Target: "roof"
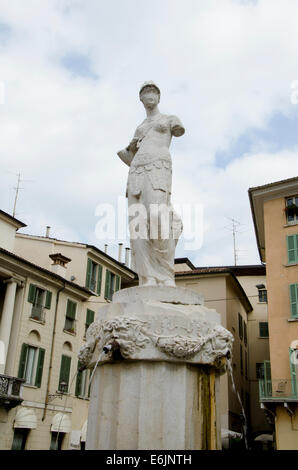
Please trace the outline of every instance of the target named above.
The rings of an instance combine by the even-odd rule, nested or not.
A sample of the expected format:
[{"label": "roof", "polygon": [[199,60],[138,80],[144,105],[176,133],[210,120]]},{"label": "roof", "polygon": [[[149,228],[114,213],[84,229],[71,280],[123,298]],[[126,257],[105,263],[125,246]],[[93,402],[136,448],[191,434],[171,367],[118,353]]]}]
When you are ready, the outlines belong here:
[{"label": "roof", "polygon": [[258,249],[261,261],[265,262],[265,239],[264,216],[264,203],[269,200],[297,195],[298,191],[298,177],[294,177],[287,179],[278,181],[261,186],[250,188],[248,191],[252,215],[254,226]]},{"label": "roof", "polygon": [[85,293],[85,294],[94,295],[90,290],[75,283],[71,281],[69,281],[63,277],[53,272],[39,266],[15,254],[8,251],[3,248],[0,248],[0,253],[2,253],[5,255],[9,256],[17,261],[21,262],[25,264],[30,267],[34,268],[48,275],[53,278],[71,286]]},{"label": "roof", "polygon": [[248,297],[232,269],[225,267],[204,267],[200,268],[196,268],[191,271],[184,271],[175,273],[175,278],[180,276],[185,277],[205,275],[225,274],[227,274],[231,276],[234,282],[239,290],[241,294],[239,298],[243,300],[247,307],[247,311],[250,312],[254,309],[253,308],[248,298]]},{"label": "roof", "polygon": [[99,253],[102,256],[106,257],[107,259],[120,266],[121,268],[126,270],[135,277],[136,273],[131,269],[123,263],[120,262],[97,247],[96,246],[80,242],[73,242],[65,240],[57,239],[58,238],[49,237],[34,235],[27,234],[21,233],[23,234],[18,234],[24,237],[32,237],[47,240],[51,240],[63,243],[65,243],[73,245],[80,245],[80,246],[92,249]]},{"label": "roof", "polygon": [[1,215],[5,218],[6,218],[16,226],[19,228],[22,228],[27,226],[27,225],[17,219],[4,211],[0,209],[0,217]]},{"label": "roof", "polygon": [[185,257],[183,258],[175,258],[174,262],[176,263],[174,264],[187,264],[191,269],[195,269],[195,267],[191,261],[190,262],[189,258]]}]

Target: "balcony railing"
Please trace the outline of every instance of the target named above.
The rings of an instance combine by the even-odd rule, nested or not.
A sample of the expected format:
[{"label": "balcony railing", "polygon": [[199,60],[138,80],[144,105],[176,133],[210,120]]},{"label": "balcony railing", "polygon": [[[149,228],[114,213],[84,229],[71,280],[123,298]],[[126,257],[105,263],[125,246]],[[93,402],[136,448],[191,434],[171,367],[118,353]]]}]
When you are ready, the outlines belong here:
[{"label": "balcony railing", "polygon": [[22,396],[23,384],[25,380],[18,378],[0,374],[0,405],[3,405],[9,408],[12,408],[18,405],[23,401]]},{"label": "balcony railing", "polygon": [[269,380],[259,379],[259,397],[261,401],[264,400],[280,401],[291,400],[298,400],[298,382],[294,379],[285,379]]}]

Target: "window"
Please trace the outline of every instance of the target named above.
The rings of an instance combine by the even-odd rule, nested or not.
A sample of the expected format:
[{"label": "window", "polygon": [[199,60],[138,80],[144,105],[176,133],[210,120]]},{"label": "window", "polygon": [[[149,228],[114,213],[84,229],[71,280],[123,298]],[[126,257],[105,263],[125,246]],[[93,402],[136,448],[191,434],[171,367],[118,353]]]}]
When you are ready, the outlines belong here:
[{"label": "window", "polygon": [[89,309],[87,309],[86,317],[85,330],[85,336],[87,331],[87,330],[89,327],[94,321],[95,312]]},{"label": "window", "polygon": [[74,302],[68,299],[67,304],[66,314],[64,330],[69,331],[67,332],[75,333],[75,326],[76,310],[77,306],[76,302]]},{"label": "window", "polygon": [[256,378],[259,379],[264,379],[264,363],[256,363]]},{"label": "window", "polygon": [[291,314],[292,318],[298,318],[298,284],[294,284],[290,285],[290,298],[291,310]]},{"label": "window", "polygon": [[21,428],[16,428],[14,431],[14,433],[12,445],[11,450],[25,450],[26,443],[29,431],[29,429]]},{"label": "window", "polygon": [[294,235],[287,236],[287,243],[288,259],[288,263],[290,264],[294,263],[298,263],[298,234]]},{"label": "window", "polygon": [[93,292],[94,292],[98,295],[102,294],[101,293],[102,273],[102,266],[96,263],[89,258],[88,257],[87,265],[86,282],[85,286]]},{"label": "window", "polygon": [[287,223],[290,224],[294,224],[298,222],[298,198],[297,196],[293,196],[295,197],[287,198],[286,203],[286,207]]},{"label": "window", "polygon": [[243,321],[242,317],[239,312],[238,315],[238,322],[239,336],[241,340],[243,337]]},{"label": "window", "polygon": [[44,321],[44,309],[50,309],[51,307],[52,292],[48,291],[37,286],[33,284],[30,284],[28,294],[28,302],[32,304],[31,314],[30,318],[40,321]]},{"label": "window", "polygon": [[269,336],[268,322],[260,322],[259,325],[259,336],[262,338],[268,338]]},{"label": "window", "polygon": [[23,344],[22,346],[19,366],[18,377],[25,379],[25,383],[39,387],[41,386],[42,377],[45,351],[44,349],[31,346],[27,344]]},{"label": "window", "polygon": [[89,397],[90,393],[90,386],[89,382],[90,378],[90,372],[87,368],[82,371],[79,370],[80,366],[80,362],[78,362],[78,369],[76,383],[75,394],[76,396],[85,398]]},{"label": "window", "polygon": [[265,289],[260,289],[258,290],[259,302],[262,303],[267,303],[267,290]]},{"label": "window", "polygon": [[50,450],[61,450],[62,448],[62,444],[65,433],[61,432],[51,432],[51,439]]},{"label": "window", "polygon": [[247,345],[247,326],[246,322],[243,322],[243,326],[244,340],[245,345]]},{"label": "window", "polygon": [[108,270],[106,270],[106,274],[105,293],[105,299],[107,299],[112,300],[113,294],[120,289],[120,276],[116,275]]},{"label": "window", "polygon": [[241,375],[243,375],[243,349],[241,343],[240,345],[240,363]]},{"label": "window", "polygon": [[[69,379],[70,373],[71,361],[71,357],[63,355],[62,354],[61,360],[59,381],[58,390],[62,392],[68,392]],[[65,386],[63,385],[66,384]]]}]

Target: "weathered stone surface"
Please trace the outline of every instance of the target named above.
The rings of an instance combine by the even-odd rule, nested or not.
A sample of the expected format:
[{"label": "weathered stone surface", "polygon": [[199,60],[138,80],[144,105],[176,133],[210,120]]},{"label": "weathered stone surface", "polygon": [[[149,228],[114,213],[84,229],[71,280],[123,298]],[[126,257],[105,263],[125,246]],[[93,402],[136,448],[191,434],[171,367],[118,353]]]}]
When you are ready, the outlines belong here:
[{"label": "weathered stone surface", "polygon": [[111,303],[101,308],[97,320],[88,328],[86,336],[86,343],[81,349],[79,358],[87,367],[93,367],[96,363],[100,364],[114,361],[118,359],[152,361],[183,362],[221,366],[221,359],[231,355],[233,335],[220,325],[220,318],[218,313],[201,305],[186,305],[152,301],[139,300],[134,302]]},{"label": "weathered stone surface", "polygon": [[125,303],[141,301],[155,301],[175,304],[194,305],[201,305],[204,303],[203,296],[194,291],[185,288],[177,287],[155,286],[140,286],[121,290],[116,292],[113,297],[113,303]]}]

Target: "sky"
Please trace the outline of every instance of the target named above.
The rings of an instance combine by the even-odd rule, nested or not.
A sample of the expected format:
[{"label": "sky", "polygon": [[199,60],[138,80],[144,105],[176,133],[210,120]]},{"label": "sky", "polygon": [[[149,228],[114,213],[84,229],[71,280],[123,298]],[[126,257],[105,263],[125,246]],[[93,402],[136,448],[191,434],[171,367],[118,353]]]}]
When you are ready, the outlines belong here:
[{"label": "sky", "polygon": [[44,236],[47,225],[51,227],[51,237],[93,244],[102,249],[107,242],[109,255],[117,257],[118,242],[129,247],[129,238],[118,232],[113,239],[99,238],[97,229],[103,204],[109,204],[116,209],[125,195],[128,167],[117,157],[117,151],[126,147],[145,114],[138,95],[140,87],[145,81],[152,80],[161,88],[160,112],[179,116],[186,130],[184,136],[172,139],[171,150],[173,165],[173,203],[182,207],[200,208],[194,227],[199,235],[199,242],[193,245],[184,238],[179,241],[175,257],[187,257],[197,266],[234,265],[232,224],[235,219],[237,264],[260,264],[248,196],[248,188],[298,176],[298,99],[292,99],[298,77],[298,1],[288,0],[175,0],[45,0],[0,0],[0,90],[4,90],[0,108],[0,209],[12,214],[18,173],[22,180],[15,216],[28,225],[21,232]]}]

